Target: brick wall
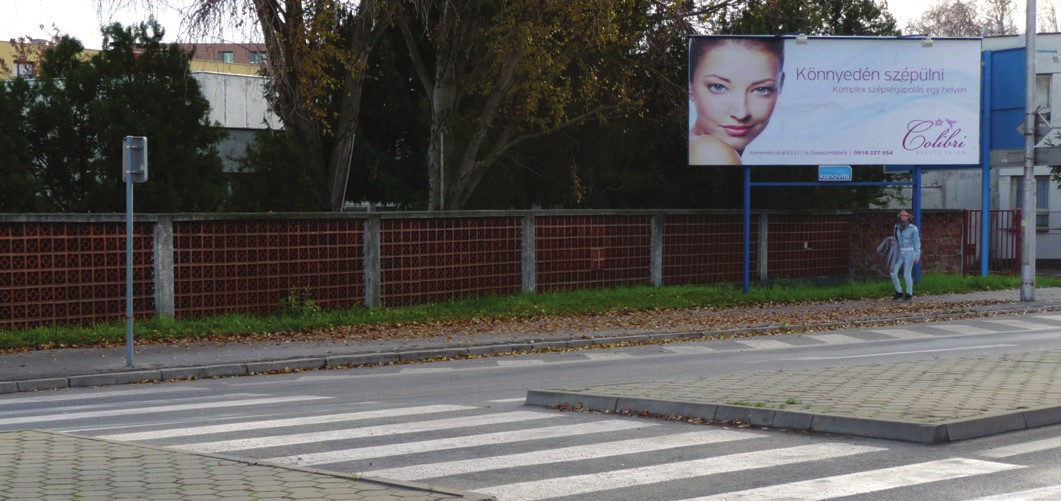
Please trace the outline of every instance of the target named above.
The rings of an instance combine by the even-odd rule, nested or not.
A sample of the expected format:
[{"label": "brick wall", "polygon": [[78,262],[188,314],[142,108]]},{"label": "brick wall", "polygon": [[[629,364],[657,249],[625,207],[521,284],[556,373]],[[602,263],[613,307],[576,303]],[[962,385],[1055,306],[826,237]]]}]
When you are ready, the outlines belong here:
[{"label": "brick wall", "polygon": [[[922,215],[922,223],[920,227],[922,238],[922,271],[959,274],[962,268],[962,247],[964,227],[964,211],[939,211],[923,210]],[[888,272],[885,261],[874,252],[878,244],[891,234],[898,210],[887,211],[862,211],[854,214],[851,228],[850,267],[852,275],[860,277],[887,276]]]}]

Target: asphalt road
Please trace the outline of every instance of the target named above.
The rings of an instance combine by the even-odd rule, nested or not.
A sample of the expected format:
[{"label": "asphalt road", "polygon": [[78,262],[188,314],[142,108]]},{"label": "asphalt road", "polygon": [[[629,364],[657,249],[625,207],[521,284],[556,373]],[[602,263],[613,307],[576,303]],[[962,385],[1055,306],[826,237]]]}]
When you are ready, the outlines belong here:
[{"label": "asphalt road", "polygon": [[1048,427],[937,446],[590,413],[564,412],[522,405],[527,390],[581,381],[588,384],[915,360],[1059,348],[1061,323],[1028,317],[1017,319],[1045,326],[1037,329],[1001,327],[982,319],[910,325],[910,339],[884,339],[869,328],[833,331],[849,341],[822,345],[815,333],[486,358],[420,364],[137,385],[128,385],[0,395],[0,430],[31,428],[62,431],[155,445],[405,480],[497,495],[499,499],[778,499],[826,499],[855,494],[857,499],[890,500],[1053,499],[1061,498],[1061,427]]}]

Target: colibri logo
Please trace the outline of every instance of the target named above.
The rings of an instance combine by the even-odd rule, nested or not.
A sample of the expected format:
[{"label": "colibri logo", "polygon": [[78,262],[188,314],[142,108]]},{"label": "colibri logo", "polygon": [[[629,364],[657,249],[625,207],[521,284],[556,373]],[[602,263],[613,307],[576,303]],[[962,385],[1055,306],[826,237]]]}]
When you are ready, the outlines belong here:
[{"label": "colibri logo", "polygon": [[902,147],[908,151],[954,151],[964,149],[966,145],[966,136],[963,132],[962,128],[957,126],[957,121],[947,118],[940,118],[936,119],[919,119],[908,122],[907,129],[902,141]]}]

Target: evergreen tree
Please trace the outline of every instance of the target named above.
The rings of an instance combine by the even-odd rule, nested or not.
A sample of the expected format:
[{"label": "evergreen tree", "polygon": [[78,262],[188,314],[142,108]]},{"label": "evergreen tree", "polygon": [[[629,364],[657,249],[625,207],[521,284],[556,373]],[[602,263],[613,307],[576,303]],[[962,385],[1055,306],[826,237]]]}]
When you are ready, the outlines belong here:
[{"label": "evergreen tree", "polygon": [[[216,146],[226,133],[208,122],[209,105],[189,71],[189,56],[175,44],[162,44],[162,28],[153,20],[126,29],[115,23],[103,29],[104,49],[87,58],[79,41],[65,36],[45,50],[34,82],[11,83],[12,88],[23,88],[26,96],[18,101],[22,109],[15,121],[2,129],[3,140],[25,145],[30,159],[15,176],[30,176],[40,183],[39,195],[44,206],[64,212],[120,212],[125,202],[122,172],[122,149],[124,136],[148,136],[148,182],[137,186],[136,210],[142,212],[208,211],[216,209],[221,199],[223,183],[222,165]],[[33,211],[43,205],[21,204],[8,210]]]}]

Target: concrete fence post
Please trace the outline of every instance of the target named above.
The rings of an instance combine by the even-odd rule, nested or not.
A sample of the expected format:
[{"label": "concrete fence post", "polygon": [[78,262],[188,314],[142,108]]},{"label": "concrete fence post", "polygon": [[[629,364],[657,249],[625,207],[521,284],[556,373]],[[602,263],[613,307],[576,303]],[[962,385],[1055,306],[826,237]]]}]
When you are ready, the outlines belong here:
[{"label": "concrete fence post", "polygon": [[364,306],[371,308],[381,306],[381,292],[380,231],[381,221],[379,215],[371,215],[364,221],[363,254],[364,292]]},{"label": "concrete fence post", "polygon": [[651,217],[650,258],[650,282],[653,287],[661,287],[663,284],[663,255],[664,233],[664,215],[660,214],[656,214]]},{"label": "concrete fence post", "polygon": [[175,284],[173,233],[173,223],[170,217],[162,217],[155,223],[153,233],[154,285],[155,314],[160,317],[175,317]]},{"label": "concrete fence post", "polygon": [[522,291],[528,293],[532,293],[536,291],[536,237],[535,225],[536,223],[534,214],[528,214],[523,217],[522,221],[521,244],[521,273]]}]

